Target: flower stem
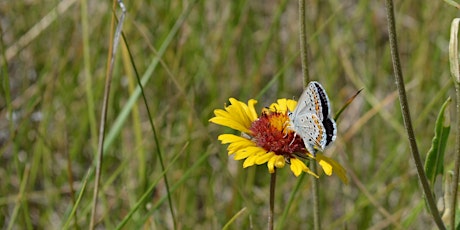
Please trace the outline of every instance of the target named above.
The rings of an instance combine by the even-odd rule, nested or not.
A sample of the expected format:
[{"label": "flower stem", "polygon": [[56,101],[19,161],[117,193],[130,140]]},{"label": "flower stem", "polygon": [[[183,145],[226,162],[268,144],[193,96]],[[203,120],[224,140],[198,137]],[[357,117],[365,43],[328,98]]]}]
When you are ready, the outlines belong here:
[{"label": "flower stem", "polygon": [[429,186],[418,149],[411,121],[410,113],[405,89],[397,44],[395,24],[394,16],[393,1],[391,0],[386,0],[385,3],[387,14],[390,47],[396,83],[398,90],[403,118],[409,141],[411,151],[423,190],[432,215],[439,229],[445,229],[444,225],[435,203],[433,195]]},{"label": "flower stem", "polygon": [[268,221],[268,228],[269,230],[273,230],[274,224],[274,200],[275,194],[276,176],[276,168],[274,173],[271,173],[270,190],[270,207]]}]

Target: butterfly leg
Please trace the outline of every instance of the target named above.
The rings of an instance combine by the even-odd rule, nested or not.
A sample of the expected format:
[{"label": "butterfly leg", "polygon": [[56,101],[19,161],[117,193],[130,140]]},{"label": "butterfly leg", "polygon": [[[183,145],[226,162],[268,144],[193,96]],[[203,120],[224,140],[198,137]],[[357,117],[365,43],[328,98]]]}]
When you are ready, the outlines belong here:
[{"label": "butterfly leg", "polygon": [[290,147],[292,145],[296,138],[297,134],[297,133],[294,132],[294,136],[292,140],[289,145]]}]

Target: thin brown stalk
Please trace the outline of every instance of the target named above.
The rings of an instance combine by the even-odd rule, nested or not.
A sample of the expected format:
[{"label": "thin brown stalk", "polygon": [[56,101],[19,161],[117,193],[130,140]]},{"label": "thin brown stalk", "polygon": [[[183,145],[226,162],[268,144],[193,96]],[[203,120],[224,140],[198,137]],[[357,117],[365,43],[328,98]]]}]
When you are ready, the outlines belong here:
[{"label": "thin brown stalk", "polygon": [[432,216],[439,229],[446,229],[441,219],[441,217],[435,203],[433,195],[429,186],[418,149],[415,136],[412,125],[410,114],[403,77],[401,65],[399,57],[395,25],[393,1],[391,0],[386,0],[385,3],[387,14],[390,47],[396,83],[398,90],[404,123],[408,138],[411,152],[413,157],[419,178],[421,184]]},{"label": "thin brown stalk", "polygon": [[[305,0],[299,0],[299,25],[300,47],[300,53],[302,66],[303,80],[304,88],[307,86],[310,80],[309,74],[308,59],[308,47],[307,42],[306,27],[305,23],[306,21]],[[313,207],[314,229],[317,230],[321,229],[321,224],[319,212],[319,181],[316,179],[312,179],[313,195]],[[316,164],[312,164],[312,171],[317,175],[317,168]]]},{"label": "thin brown stalk", "polygon": [[271,173],[270,190],[270,207],[268,221],[268,230],[273,230],[274,226],[274,200],[275,194],[276,176],[276,168],[274,173]]},{"label": "thin brown stalk", "polygon": [[[108,62],[105,85],[103,102],[100,123],[98,144],[95,181],[92,207],[90,225],[91,230],[95,228],[96,220],[95,222],[97,204],[98,198],[99,187],[101,175],[101,171],[103,159],[103,155],[105,132],[105,127],[107,118],[108,104],[109,97],[112,77],[113,73],[113,67],[120,36],[126,10],[122,1],[118,0],[118,4],[122,10],[122,13],[114,34],[114,38],[109,47],[113,49],[109,49]],[[112,20],[111,33],[112,35],[116,19],[113,13]],[[115,0],[113,2],[113,11],[115,12],[117,1]]]},{"label": "thin brown stalk", "polygon": [[299,0],[299,25],[300,47],[300,54],[301,58],[302,68],[304,87],[306,87],[310,81],[308,63],[308,49],[306,31],[306,24],[305,26],[306,19],[305,14],[306,16],[305,7],[305,0]]},{"label": "thin brown stalk", "polygon": [[456,115],[457,119],[456,126],[457,133],[456,134],[456,149],[455,154],[456,152],[454,171],[452,187],[452,201],[451,208],[452,206],[450,221],[450,229],[454,230],[455,229],[456,229],[455,223],[455,219],[457,199],[458,185],[459,179],[460,157],[460,86],[459,82],[455,82],[456,100]]},{"label": "thin brown stalk", "polygon": [[[456,115],[457,119],[456,126],[456,153],[453,179],[452,188],[452,197],[450,205],[451,208],[450,213],[450,229],[456,229],[455,220],[457,201],[457,196],[459,176],[460,160],[460,78],[458,48],[458,34],[460,19],[456,17],[453,21],[451,25],[451,33],[449,47],[449,53],[451,74],[453,78],[456,91]],[[448,193],[449,191],[445,192]]]},{"label": "thin brown stalk", "polygon": [[[312,178],[313,199],[313,207],[314,213],[313,211],[314,224],[314,228],[315,230],[319,230],[321,229],[321,225],[319,209],[319,190],[320,192],[319,185],[319,180],[316,178]],[[317,166],[316,162],[312,162],[311,167],[311,171],[312,169],[313,173],[318,174],[317,171]]]}]

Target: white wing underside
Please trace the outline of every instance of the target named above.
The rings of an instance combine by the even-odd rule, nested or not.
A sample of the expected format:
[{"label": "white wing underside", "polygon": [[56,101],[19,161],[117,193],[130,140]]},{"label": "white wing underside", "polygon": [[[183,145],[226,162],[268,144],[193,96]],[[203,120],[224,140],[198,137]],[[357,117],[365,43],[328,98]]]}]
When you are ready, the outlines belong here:
[{"label": "white wing underside", "polygon": [[[330,117],[331,115],[329,100],[323,87],[317,82],[310,82],[308,86],[299,98],[298,103],[294,111],[289,114],[290,121],[290,128],[303,139],[305,145],[308,151],[314,154],[318,150],[323,151],[327,144],[329,144],[334,141],[336,134],[336,125],[334,120]],[[326,127],[323,125],[327,123],[328,127],[333,129],[329,137],[329,143],[328,142],[328,135],[326,131]],[[322,107],[326,105],[326,109]]]},{"label": "white wing underside", "polygon": [[291,126],[290,124],[291,129],[303,139],[305,146],[310,153],[314,154],[318,150],[323,151],[325,147],[326,141],[326,134],[325,129],[323,125],[315,113],[307,113],[296,117],[294,120],[291,120]]}]

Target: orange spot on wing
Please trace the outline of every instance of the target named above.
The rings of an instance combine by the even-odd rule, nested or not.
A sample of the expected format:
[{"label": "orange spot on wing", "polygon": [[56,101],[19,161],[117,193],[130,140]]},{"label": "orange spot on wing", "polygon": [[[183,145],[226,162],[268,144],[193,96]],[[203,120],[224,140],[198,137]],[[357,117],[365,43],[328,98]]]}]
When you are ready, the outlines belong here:
[{"label": "orange spot on wing", "polygon": [[323,128],[320,124],[319,118],[318,120],[317,117],[313,117],[313,119],[318,129],[319,133],[319,134],[316,138],[316,142],[319,143],[321,142],[323,138],[323,134],[324,132]]}]

